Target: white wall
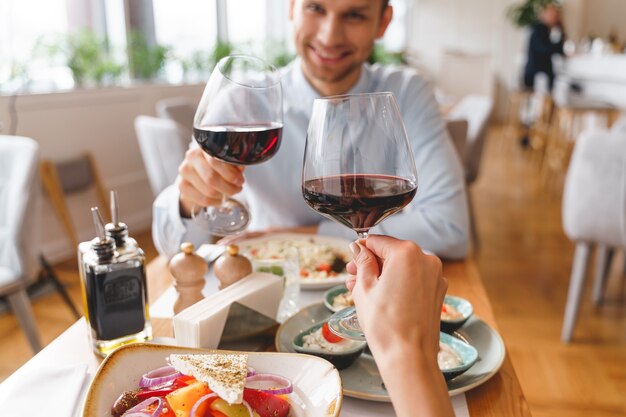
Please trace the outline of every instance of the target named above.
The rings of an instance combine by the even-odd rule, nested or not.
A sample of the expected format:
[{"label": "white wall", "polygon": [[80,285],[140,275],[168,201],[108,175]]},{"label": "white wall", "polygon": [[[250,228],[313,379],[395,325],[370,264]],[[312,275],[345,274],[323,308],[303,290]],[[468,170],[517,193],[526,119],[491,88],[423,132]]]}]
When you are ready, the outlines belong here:
[{"label": "white wall", "polygon": [[[445,50],[452,50],[470,54],[491,56],[496,98],[496,114],[503,113],[504,101],[501,91],[517,85],[524,58],[525,42],[525,33],[511,24],[505,17],[507,8],[517,0],[415,0],[416,2],[412,10],[413,15],[411,20],[409,40],[409,50],[417,59],[418,64],[436,81],[441,68],[441,59]],[[463,69],[459,67],[459,77],[465,76]],[[468,77],[467,82],[472,84],[472,79]]]},{"label": "white wall", "polygon": [[[131,233],[148,229],[151,223],[151,206],[153,199],[135,134],[133,125],[135,117],[141,114],[154,115],[156,102],[164,97],[183,96],[198,101],[203,89],[202,85],[180,86],[169,86],[148,85],[130,88],[89,89],[49,94],[19,96],[17,102],[18,128],[16,134],[31,137],[40,143],[42,158],[56,160],[70,158],[87,150],[93,152],[106,189],[118,189],[120,200],[121,219],[129,225]],[[75,253],[75,248],[70,247],[62,228],[45,196],[41,206],[41,235],[44,253],[53,260],[67,258]],[[98,203],[95,193],[91,191],[68,196],[68,203],[80,241],[92,239],[95,233],[89,208]],[[8,134],[10,117],[9,110],[10,97],[0,96],[0,123],[4,125],[4,131],[0,134]]]},{"label": "white wall", "polygon": [[586,0],[585,3],[584,13],[583,36],[591,34],[599,37],[607,38],[611,30],[614,29],[619,39],[623,43],[626,39],[626,0]]},{"label": "white wall", "polygon": [[[490,55],[492,60],[493,79],[495,84],[496,116],[503,117],[505,113],[508,91],[518,87],[526,57],[527,40],[528,32],[513,26],[506,16],[508,8],[522,0],[416,0],[412,10],[409,38],[409,50],[419,67],[436,82],[438,77],[450,71],[442,71],[442,58],[446,49],[473,55]],[[620,39],[626,40],[626,0],[563,0],[563,17],[567,35],[573,39],[579,39],[590,31],[605,37],[612,26],[618,28]],[[474,76],[459,68],[457,76],[467,78],[467,83],[472,84]]]}]

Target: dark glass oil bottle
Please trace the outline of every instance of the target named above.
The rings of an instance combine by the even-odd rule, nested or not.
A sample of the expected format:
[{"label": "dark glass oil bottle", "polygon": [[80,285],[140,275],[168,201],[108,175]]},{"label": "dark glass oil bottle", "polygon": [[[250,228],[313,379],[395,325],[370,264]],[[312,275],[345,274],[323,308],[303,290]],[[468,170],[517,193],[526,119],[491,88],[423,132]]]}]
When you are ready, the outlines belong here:
[{"label": "dark glass oil bottle", "polygon": [[[116,348],[124,344],[149,340],[153,334],[148,314],[146,275],[144,265],[145,260],[142,250],[130,242],[128,247],[122,247],[123,257],[116,249],[115,239],[109,236],[104,236],[101,219],[95,223],[99,236],[91,241],[90,250],[83,254],[82,265],[85,303],[87,312],[86,316],[91,332],[92,347],[97,354],[105,356]],[[96,208],[94,217],[100,218]]]}]

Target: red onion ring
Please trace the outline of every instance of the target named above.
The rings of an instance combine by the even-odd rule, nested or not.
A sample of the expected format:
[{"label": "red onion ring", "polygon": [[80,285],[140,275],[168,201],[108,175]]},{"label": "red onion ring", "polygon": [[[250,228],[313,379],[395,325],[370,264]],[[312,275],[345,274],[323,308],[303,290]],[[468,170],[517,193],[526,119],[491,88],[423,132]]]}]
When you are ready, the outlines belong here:
[{"label": "red onion ring", "polygon": [[[244,405],[247,409],[249,413],[249,417],[254,417],[253,411],[251,406],[244,400],[243,403]],[[190,417],[192,417],[191,415]]]},{"label": "red onion ring", "polygon": [[219,398],[217,394],[213,393],[209,393],[201,397],[193,406],[189,414],[189,417],[195,417],[195,414],[200,404],[210,398],[217,397]]},{"label": "red onion ring", "polygon": [[156,386],[170,381],[176,378],[182,374],[174,369],[172,366],[166,366],[153,370],[143,375],[140,381],[139,386],[143,388]]},{"label": "red onion ring", "polygon": [[[257,390],[259,391],[276,395],[289,394],[293,392],[293,387],[291,382],[289,379],[276,375],[267,373],[265,374],[256,374],[252,376],[246,378],[246,383],[245,388]],[[256,382],[270,382],[280,384],[281,387],[275,388],[275,386],[270,388],[260,387],[254,387],[252,383]]]},{"label": "red onion ring", "polygon": [[256,375],[256,370],[254,368],[250,367],[248,367],[247,377],[250,377]]},{"label": "red onion ring", "polygon": [[[143,401],[126,411],[121,417],[154,417],[159,416],[163,407],[163,400],[159,397],[152,397]],[[140,411],[145,407],[155,402],[158,402],[158,404],[154,411],[151,413]]]}]

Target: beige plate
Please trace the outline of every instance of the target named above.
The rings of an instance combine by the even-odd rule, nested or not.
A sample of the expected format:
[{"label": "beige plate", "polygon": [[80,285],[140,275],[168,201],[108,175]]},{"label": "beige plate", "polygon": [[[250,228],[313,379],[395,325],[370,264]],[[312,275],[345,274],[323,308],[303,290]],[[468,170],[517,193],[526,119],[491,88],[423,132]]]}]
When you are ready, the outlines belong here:
[{"label": "beige plate", "polygon": [[[343,399],[339,373],[330,363],[322,359],[308,355],[279,353],[268,353],[248,352],[248,365],[261,373],[272,373],[286,377],[292,381],[295,391],[289,395],[293,417],[335,417],[339,415]],[[89,388],[83,408],[83,417],[111,417],[110,410],[114,402],[123,391],[136,388],[142,375],[151,370],[166,365],[166,357],[172,353],[194,354],[217,352],[221,351],[149,344],[134,344],[121,347],[110,354],[101,364]]]},{"label": "beige plate", "polygon": [[[505,357],[505,347],[499,334],[479,318],[472,316],[464,326],[456,334],[476,348],[479,356],[477,362],[465,373],[447,382],[450,395],[455,395],[469,390],[485,382],[497,373]],[[343,383],[344,395],[374,401],[389,402],[390,399],[382,384],[382,379],[371,354],[367,350],[349,368],[339,371]],[[280,352],[294,352],[292,341],[301,332],[309,328],[314,324],[329,318],[332,313],[321,303],[306,307],[282,324],[278,330],[275,340],[276,349]]]}]

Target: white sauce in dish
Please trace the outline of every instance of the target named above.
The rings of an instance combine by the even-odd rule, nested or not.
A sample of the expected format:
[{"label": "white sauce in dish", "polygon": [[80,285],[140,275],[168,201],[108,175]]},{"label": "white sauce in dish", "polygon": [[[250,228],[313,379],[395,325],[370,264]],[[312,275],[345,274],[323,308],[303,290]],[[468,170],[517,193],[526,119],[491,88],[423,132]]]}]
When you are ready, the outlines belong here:
[{"label": "white sauce in dish", "polygon": [[462,360],[456,351],[446,343],[440,343],[440,349],[437,356],[438,365],[441,370],[445,370],[454,368],[459,366],[463,364]]},{"label": "white sauce in dish", "polygon": [[325,352],[339,353],[343,351],[351,350],[362,344],[363,342],[347,339],[343,339],[342,341],[335,343],[328,342],[322,335],[322,328],[320,327],[319,329],[303,337],[303,347],[307,349]]},{"label": "white sauce in dish", "polygon": [[341,293],[334,297],[332,305],[335,309],[342,309],[348,307],[350,307],[354,305],[354,300],[353,302],[352,294],[349,292],[343,292],[345,293]]}]

